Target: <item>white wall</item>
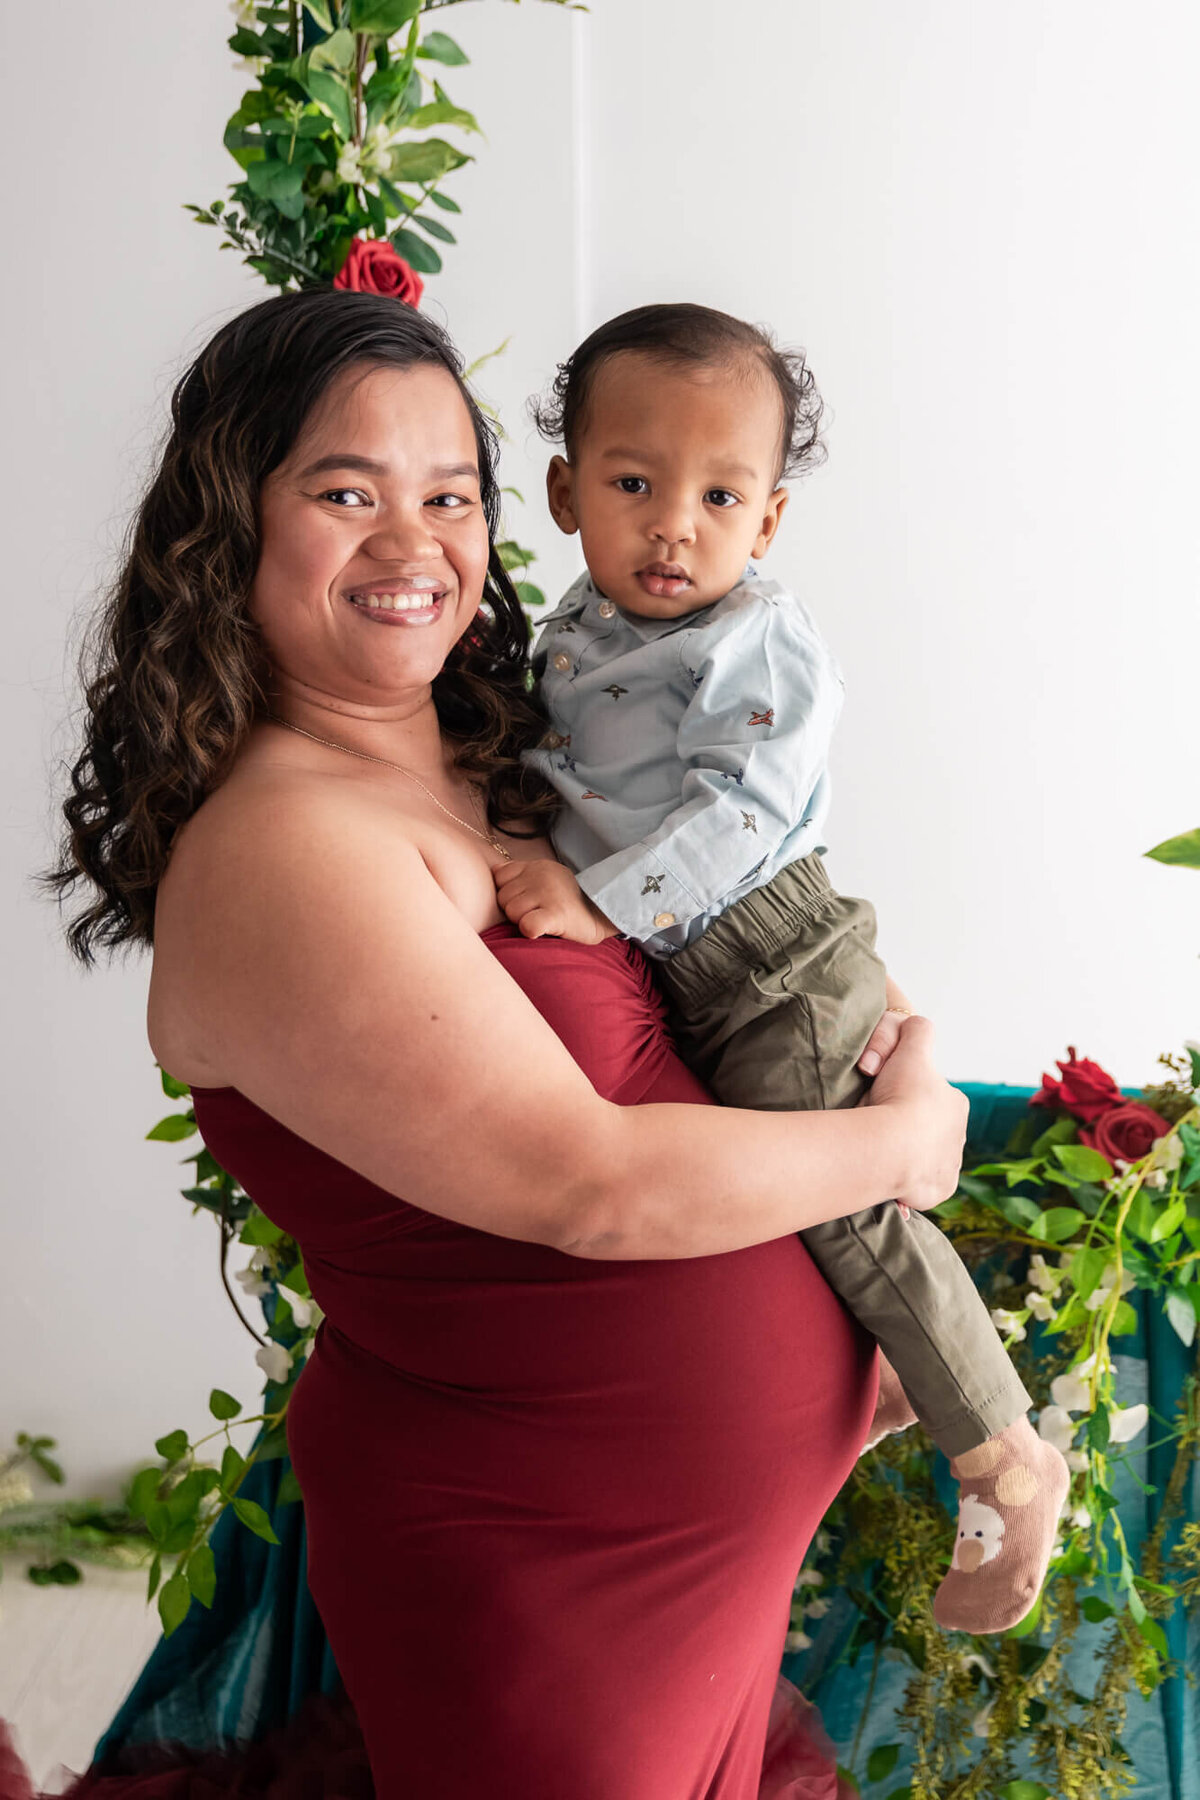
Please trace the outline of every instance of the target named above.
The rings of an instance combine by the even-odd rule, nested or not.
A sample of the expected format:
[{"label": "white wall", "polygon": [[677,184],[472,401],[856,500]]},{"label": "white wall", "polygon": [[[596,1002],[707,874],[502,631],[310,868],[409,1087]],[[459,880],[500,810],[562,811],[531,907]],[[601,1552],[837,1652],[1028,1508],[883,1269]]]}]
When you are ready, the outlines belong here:
[{"label": "white wall", "polygon": [[[952,0],[752,0],[594,0],[588,16],[488,0],[446,16],[475,60],[446,83],[489,133],[458,182],[463,240],[427,293],[470,358],[515,335],[481,383],[509,425],[505,473],[533,502],[512,524],[539,548],[552,590],[575,573],[575,546],[554,535],[537,502],[545,453],[519,409],[588,327],[644,299],[693,298],[766,322],[808,349],[830,412],[830,464],[799,487],[772,562],[809,596],[848,675],[829,840],[834,881],[876,899],[887,960],[940,1027],[943,1065],[953,1077],[1031,1082],[1070,1039],[1131,1085],[1149,1077],[1156,1053],[1200,1032],[1200,879],[1139,860],[1147,845],[1197,822],[1193,735],[1185,733],[1197,668],[1195,411],[1200,257],[1191,191],[1200,18],[1186,0],[1153,0],[1133,17],[1107,0],[963,6]],[[113,553],[181,365],[225,316],[265,292],[179,205],[213,198],[236,173],[219,140],[243,84],[223,45],[231,19],[221,0],[185,7],[133,0],[117,30],[85,0],[62,0],[56,28],[76,53],[54,69],[54,130],[41,77],[11,87],[12,138],[28,152],[38,227],[1,299],[9,425],[3,445],[10,579],[2,919],[10,973],[3,1073],[6,1167],[0,1251],[0,1446],[18,1427],[56,1432],[76,1491],[110,1488],[161,1430],[200,1423],[214,1381],[250,1399],[258,1371],[216,1282],[214,1230],[176,1198],[178,1150],[141,1141],[162,1107],[144,1031],[145,962],[77,973],[28,877],[50,854],[57,764],[75,753],[72,651],[105,558]],[[15,20],[12,66],[43,69],[44,33]]]}]

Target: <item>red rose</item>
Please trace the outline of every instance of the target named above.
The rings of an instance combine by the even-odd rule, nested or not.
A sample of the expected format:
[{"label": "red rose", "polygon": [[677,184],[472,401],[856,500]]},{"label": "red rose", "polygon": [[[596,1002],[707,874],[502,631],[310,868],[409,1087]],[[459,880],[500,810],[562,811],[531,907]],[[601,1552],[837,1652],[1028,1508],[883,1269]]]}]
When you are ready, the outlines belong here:
[{"label": "red rose", "polygon": [[1031,1098],[1030,1105],[1059,1107],[1086,1123],[1093,1123],[1109,1109],[1123,1104],[1123,1096],[1113,1078],[1096,1063],[1087,1059],[1077,1059],[1074,1046],[1068,1048],[1068,1062],[1058,1061],[1057,1065],[1062,1075],[1061,1082],[1043,1073],[1043,1087]]},{"label": "red rose", "polygon": [[384,240],[355,238],[352,242],[349,253],[333,284],[337,288],[394,297],[414,308],[418,307],[424,285],[420,275]]},{"label": "red rose", "polygon": [[1171,1128],[1168,1122],[1145,1104],[1130,1102],[1108,1109],[1097,1120],[1093,1129],[1082,1129],[1079,1134],[1081,1142],[1097,1150],[1111,1161],[1119,1158],[1128,1163],[1134,1163],[1147,1154],[1155,1141],[1169,1132]]}]

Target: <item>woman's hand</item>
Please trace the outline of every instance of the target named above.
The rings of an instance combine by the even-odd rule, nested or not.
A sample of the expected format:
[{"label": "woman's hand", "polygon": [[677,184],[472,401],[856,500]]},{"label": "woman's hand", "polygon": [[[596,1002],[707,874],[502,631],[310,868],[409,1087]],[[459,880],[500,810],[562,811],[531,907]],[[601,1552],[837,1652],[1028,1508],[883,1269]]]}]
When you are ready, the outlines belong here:
[{"label": "woman's hand", "polygon": [[969,1109],[968,1099],[937,1072],[932,1059],[933,1027],[928,1019],[914,1014],[900,1021],[896,1046],[860,1104],[903,1109],[904,1141],[912,1146],[912,1161],[897,1190],[897,1199],[922,1212],[941,1203],[955,1193],[961,1169]]},{"label": "woman's hand", "polygon": [[582,891],[573,873],[556,859],[511,860],[493,865],[498,903],[508,919],[529,939],[549,935],[592,946],[619,932]]},{"label": "woman's hand", "polygon": [[884,1066],[899,1041],[900,1029],[904,1016],[913,1016],[913,1009],[907,996],[888,974],[886,981],[886,995],[887,1007],[858,1061],[858,1067],[865,1075],[874,1076]]}]

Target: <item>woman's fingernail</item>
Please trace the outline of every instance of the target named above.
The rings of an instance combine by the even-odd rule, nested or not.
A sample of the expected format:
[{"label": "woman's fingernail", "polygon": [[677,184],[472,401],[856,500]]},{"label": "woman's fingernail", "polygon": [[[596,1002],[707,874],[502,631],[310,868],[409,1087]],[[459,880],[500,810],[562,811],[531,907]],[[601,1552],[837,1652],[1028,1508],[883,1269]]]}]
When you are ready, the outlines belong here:
[{"label": "woman's fingernail", "polygon": [[864,1073],[872,1075],[878,1071],[881,1061],[879,1053],[872,1051],[867,1051],[860,1060],[860,1068]]}]

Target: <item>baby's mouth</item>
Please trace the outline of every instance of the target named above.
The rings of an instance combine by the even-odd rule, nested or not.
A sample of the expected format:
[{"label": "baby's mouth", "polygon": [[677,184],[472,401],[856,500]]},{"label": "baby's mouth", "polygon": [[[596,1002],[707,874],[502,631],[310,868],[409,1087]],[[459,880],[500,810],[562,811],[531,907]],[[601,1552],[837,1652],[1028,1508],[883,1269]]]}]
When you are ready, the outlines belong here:
[{"label": "baby's mouth", "polygon": [[637,572],[637,580],[645,591],[657,597],[673,597],[685,591],[691,584],[687,571],[680,564],[656,561],[646,565]]}]

